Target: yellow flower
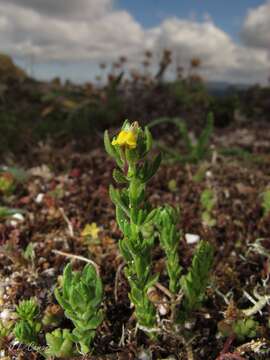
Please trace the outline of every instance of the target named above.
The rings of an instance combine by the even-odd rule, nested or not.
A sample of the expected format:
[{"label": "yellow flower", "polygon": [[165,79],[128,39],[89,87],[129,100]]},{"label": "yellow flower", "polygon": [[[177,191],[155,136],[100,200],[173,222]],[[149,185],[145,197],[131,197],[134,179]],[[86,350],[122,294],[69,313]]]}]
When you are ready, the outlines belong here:
[{"label": "yellow flower", "polygon": [[98,234],[100,231],[100,229],[94,221],[93,223],[89,224],[87,224],[81,233],[81,236],[86,237],[97,238]]},{"label": "yellow flower", "polygon": [[136,148],[137,144],[137,137],[136,133],[132,127],[130,130],[123,130],[118,134],[117,138],[112,141],[112,145],[126,146],[127,148],[132,149]]}]

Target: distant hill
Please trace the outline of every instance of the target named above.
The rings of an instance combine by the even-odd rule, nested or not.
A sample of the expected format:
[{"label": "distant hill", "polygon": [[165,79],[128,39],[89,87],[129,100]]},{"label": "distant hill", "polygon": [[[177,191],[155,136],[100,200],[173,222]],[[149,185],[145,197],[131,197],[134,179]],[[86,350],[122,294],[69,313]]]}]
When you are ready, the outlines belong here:
[{"label": "distant hill", "polygon": [[206,86],[208,90],[211,95],[219,96],[223,96],[234,93],[235,92],[241,90],[245,90],[249,88],[250,86],[251,85],[243,84],[233,84],[225,82],[219,81],[221,82],[208,82],[207,81]]}]

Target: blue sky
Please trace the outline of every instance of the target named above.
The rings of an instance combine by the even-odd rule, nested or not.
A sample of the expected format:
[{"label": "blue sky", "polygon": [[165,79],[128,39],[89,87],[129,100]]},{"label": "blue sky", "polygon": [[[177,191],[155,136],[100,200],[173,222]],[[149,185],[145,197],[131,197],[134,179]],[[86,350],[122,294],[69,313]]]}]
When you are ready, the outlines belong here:
[{"label": "blue sky", "polygon": [[137,21],[147,28],[159,25],[160,22],[166,18],[174,16],[185,19],[194,19],[198,21],[202,21],[205,15],[209,15],[218,26],[238,40],[238,37],[242,22],[249,8],[255,8],[264,3],[266,1],[256,0],[227,0],[229,1],[221,0],[137,0],[116,0],[116,6],[120,9],[124,9],[130,12],[134,16]]}]

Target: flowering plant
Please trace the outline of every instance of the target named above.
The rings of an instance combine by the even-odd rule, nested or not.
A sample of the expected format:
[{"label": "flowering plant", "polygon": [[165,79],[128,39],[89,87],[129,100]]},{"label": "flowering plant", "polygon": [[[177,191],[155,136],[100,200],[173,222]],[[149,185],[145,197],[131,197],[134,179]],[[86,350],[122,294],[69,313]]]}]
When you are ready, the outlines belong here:
[{"label": "flowering plant", "polygon": [[152,209],[145,196],[146,184],[156,172],[161,162],[161,156],[157,155],[152,161],[146,158],[152,146],[152,138],[148,129],[142,130],[137,123],[130,124],[126,120],[118,136],[111,141],[107,132],[105,132],[104,141],[107,152],[115,159],[120,169],[114,170],[113,176],[117,183],[125,185],[120,189],[110,186],[110,196],[116,208],[116,218],[119,226],[123,234],[123,238],[119,243],[121,253],[126,262],[127,266],[125,272],[131,288],[129,296],[135,307],[135,313],[139,326],[149,330],[155,326],[156,320],[156,313],[155,308],[148,296],[148,289],[158,280],[158,275],[153,275],[151,267],[151,253],[154,243],[154,229],[152,223],[156,213],[156,209]]},{"label": "flowering plant", "polygon": [[[126,263],[125,273],[131,289],[129,296],[135,307],[135,313],[139,327],[149,333],[153,334],[156,323],[156,310],[148,295],[149,288],[154,286],[160,274],[153,274],[151,254],[156,236],[158,233],[161,246],[166,256],[166,264],[169,281],[169,288],[174,298],[182,292],[183,296],[182,309],[174,319],[184,320],[190,312],[198,308],[202,300],[209,278],[209,273],[212,265],[213,255],[212,247],[206,242],[200,242],[193,258],[192,264],[187,274],[181,276],[182,269],[180,265],[178,250],[180,235],[177,229],[177,222],[178,212],[173,208],[167,205],[156,209],[151,207],[146,197],[146,184],[158,170],[162,157],[158,155],[150,161],[147,157],[152,147],[152,136],[147,128],[143,129],[136,123],[131,124],[126,120],[119,134],[111,141],[106,130],[104,137],[105,147],[110,156],[114,158],[119,168],[114,170],[113,175],[116,182],[122,186],[117,189],[110,185],[110,197],[116,208],[116,219],[119,227],[123,233],[123,237],[119,242],[120,251]],[[175,303],[172,308],[174,313]]]}]

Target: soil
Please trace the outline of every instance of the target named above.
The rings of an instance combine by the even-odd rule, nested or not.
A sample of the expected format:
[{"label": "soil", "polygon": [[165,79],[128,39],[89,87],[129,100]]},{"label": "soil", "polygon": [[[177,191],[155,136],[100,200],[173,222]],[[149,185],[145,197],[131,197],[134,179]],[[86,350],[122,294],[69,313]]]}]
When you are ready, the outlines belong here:
[{"label": "soil", "polygon": [[[270,294],[269,282],[262,282],[269,276],[270,238],[270,215],[263,216],[261,193],[270,185],[270,125],[259,128],[255,126],[244,129],[235,127],[217,131],[213,138],[214,150],[211,158],[198,164],[184,164],[163,165],[149,185],[148,192],[152,205],[168,203],[180,207],[179,227],[181,234],[179,245],[180,262],[185,272],[190,264],[195,246],[187,243],[185,234],[195,234],[211,243],[215,250],[215,260],[206,299],[201,309],[176,333],[163,332],[157,342],[152,342],[139,329],[136,334],[133,312],[128,299],[129,288],[123,272],[123,262],[116,243],[122,237],[115,220],[114,208],[108,196],[108,187],[112,180],[113,162],[104,151],[100,141],[89,153],[75,153],[70,146],[58,150],[48,145],[33,149],[28,157],[19,159],[16,164],[24,167],[30,175],[23,184],[19,184],[11,196],[1,198],[1,203],[24,211],[22,221],[5,220],[0,223],[0,295],[0,311],[7,309],[13,310],[21,299],[37,296],[42,314],[49,305],[56,304],[53,292],[64,267],[71,258],[54,250],[68,254],[79,255],[90,259],[99,265],[104,286],[104,301],[105,321],[98,330],[92,355],[83,359],[224,359],[270,359],[269,304],[265,305],[254,317],[260,324],[259,333],[255,340],[248,339],[244,341],[223,337],[219,333],[219,327],[223,320],[230,301],[240,309],[252,307],[250,300],[244,295],[244,291],[253,296],[254,288],[261,294]],[[200,195],[207,186],[215,191],[217,202],[213,214],[217,224],[212,227],[203,226],[201,218]],[[4,356],[15,359],[37,359],[41,358],[36,352],[15,346],[11,337],[3,344]],[[157,243],[153,255],[153,268],[161,273],[159,282],[164,286],[168,285],[162,252]],[[218,148],[227,146],[248,150],[253,155],[247,158],[220,155]],[[87,239],[80,234],[86,225],[94,222],[100,229],[97,240]],[[33,261],[26,260],[23,252],[29,243],[33,243],[35,255]],[[264,254],[258,253],[252,244],[256,244],[257,239],[262,239]],[[81,269],[85,262],[72,259],[74,269]],[[202,175],[200,181],[193,179],[200,168]],[[256,350],[255,342],[262,345],[265,351]],[[163,298],[167,296],[157,288],[158,297]],[[44,345],[44,338],[41,334],[40,342]],[[65,320],[66,327],[72,325]],[[175,186],[170,186],[172,179]]]}]

